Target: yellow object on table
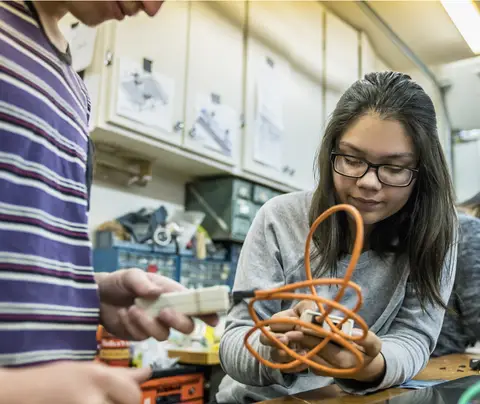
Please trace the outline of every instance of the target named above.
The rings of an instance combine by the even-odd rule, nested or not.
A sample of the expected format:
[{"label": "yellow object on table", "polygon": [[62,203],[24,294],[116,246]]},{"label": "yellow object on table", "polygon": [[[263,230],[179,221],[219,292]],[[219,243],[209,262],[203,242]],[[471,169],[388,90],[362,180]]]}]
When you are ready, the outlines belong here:
[{"label": "yellow object on table", "polygon": [[168,349],[168,356],[171,358],[179,358],[179,363],[198,365],[216,365],[220,364],[218,348],[214,352],[210,349],[200,349],[178,348]]}]

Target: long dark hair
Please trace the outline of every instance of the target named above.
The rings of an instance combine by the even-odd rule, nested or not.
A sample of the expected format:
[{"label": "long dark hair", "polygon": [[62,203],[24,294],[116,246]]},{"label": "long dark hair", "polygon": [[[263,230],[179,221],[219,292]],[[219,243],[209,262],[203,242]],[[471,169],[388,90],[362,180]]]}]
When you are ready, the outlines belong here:
[{"label": "long dark hair", "polygon": [[[415,290],[423,309],[427,302],[446,307],[440,295],[442,269],[449,250],[453,244],[456,224],[454,192],[446,162],[438,136],[435,110],[432,101],[422,88],[407,75],[396,72],[368,73],[363,79],[355,82],[340,98],[327,126],[317,157],[319,184],[313,195],[309,215],[310,225],[324,211],[338,202],[335,193],[330,155],[349,126],[359,118],[369,113],[374,113],[382,119],[396,120],[402,124],[414,143],[419,159],[419,173],[410,198],[400,211],[376,224],[369,235],[369,248],[383,257],[388,253],[394,253],[396,264],[399,272],[409,264],[410,274],[409,281]],[[335,214],[320,225],[314,237],[314,242],[321,261],[315,275],[320,276],[330,271],[336,272],[336,262],[346,254],[352,246],[346,214]]]}]

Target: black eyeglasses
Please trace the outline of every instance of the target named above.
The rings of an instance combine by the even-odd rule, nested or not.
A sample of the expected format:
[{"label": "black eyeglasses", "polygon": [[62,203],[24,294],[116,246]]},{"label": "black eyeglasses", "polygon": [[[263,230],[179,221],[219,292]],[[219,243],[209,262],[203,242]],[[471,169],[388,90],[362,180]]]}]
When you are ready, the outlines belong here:
[{"label": "black eyeglasses", "polygon": [[331,152],[331,159],[334,171],[341,175],[352,178],[362,178],[368,171],[371,167],[375,170],[378,179],[382,184],[395,187],[405,187],[411,184],[412,180],[418,175],[418,170],[390,164],[374,164],[360,158],[346,154]]}]

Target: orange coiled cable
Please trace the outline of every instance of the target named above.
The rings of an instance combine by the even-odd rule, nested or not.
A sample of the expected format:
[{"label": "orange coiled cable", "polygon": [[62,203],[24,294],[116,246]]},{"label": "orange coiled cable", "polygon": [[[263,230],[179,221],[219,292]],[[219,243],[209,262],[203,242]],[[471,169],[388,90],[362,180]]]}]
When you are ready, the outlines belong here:
[{"label": "orange coiled cable", "polygon": [[[335,377],[343,377],[351,375],[360,370],[364,364],[363,354],[352,342],[364,339],[369,329],[365,322],[357,313],[363,302],[361,288],[350,280],[363,248],[364,231],[362,218],[358,210],[351,205],[341,204],[330,208],[320,215],[311,226],[306,242],[304,256],[306,274],[307,280],[269,290],[256,290],[248,306],[249,313],[255,324],[253,328],[246,333],[244,341],[246,347],[255,358],[264,365],[276,369],[285,370],[292,369],[303,363],[317,370]],[[353,217],[356,227],[356,234],[351,258],[344,279],[313,279],[310,264],[310,247],[313,235],[319,225],[329,216],[337,211],[345,211]],[[265,300],[308,300],[315,301],[321,314],[320,324],[326,321],[330,328],[329,332],[317,324],[304,322],[297,318],[285,317],[264,320],[260,320],[253,307],[256,301]],[[289,347],[281,342],[265,327],[274,324],[287,324],[310,329],[324,338],[320,344],[304,355],[299,354]],[[350,368],[340,369],[324,366],[309,359],[325,347],[330,341],[334,341],[354,354],[357,360],[357,366]],[[276,363],[265,359],[256,352],[248,341],[249,337],[258,329],[278,347],[286,352],[295,360],[287,363]],[[336,285],[342,286],[333,300],[323,298],[316,293],[315,286],[320,285]],[[349,286],[357,293],[357,303],[352,311],[338,303]],[[351,318],[363,331],[363,335],[351,336],[344,333],[340,327]],[[341,310],[346,316],[336,327],[328,317],[333,309]],[[312,294],[293,293],[294,289],[299,289],[309,287]]]}]

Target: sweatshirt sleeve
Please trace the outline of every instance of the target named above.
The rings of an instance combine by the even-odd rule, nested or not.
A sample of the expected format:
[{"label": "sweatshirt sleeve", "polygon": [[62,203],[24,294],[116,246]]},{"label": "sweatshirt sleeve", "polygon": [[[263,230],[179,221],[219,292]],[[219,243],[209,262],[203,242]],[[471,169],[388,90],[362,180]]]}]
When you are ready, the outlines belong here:
[{"label": "sweatshirt sleeve", "polygon": [[[273,223],[268,217],[274,213],[269,211],[268,201],[257,214],[242,247],[237,269],[233,291],[244,291],[256,289],[269,289],[285,285],[285,279],[279,247],[276,240]],[[244,300],[231,308],[226,318],[226,327],[220,342],[220,360],[223,370],[231,377],[238,382],[253,386],[266,386],[274,384],[287,385],[290,376],[283,375],[280,371],[264,366],[258,362],[244,346],[244,336],[254,325],[248,311],[248,301]],[[260,301],[255,304],[255,310],[260,319],[268,319],[274,314],[282,310],[280,301]],[[263,357],[270,360],[270,348],[260,343],[259,338],[261,332],[257,331],[250,337],[249,341],[253,348]]]},{"label": "sweatshirt sleeve", "polygon": [[478,299],[478,293],[480,289],[480,219],[464,215],[459,215],[460,223],[460,236],[461,241],[459,245],[457,264],[457,274],[454,289],[459,301],[460,315],[465,328],[469,331],[476,340],[480,340],[480,299]]},{"label": "sweatshirt sleeve", "polygon": [[[387,334],[380,337],[383,343],[381,352],[385,359],[386,371],[382,381],[375,385],[359,382],[354,380],[336,379],[335,382],[345,391],[352,394],[364,394],[398,385],[413,378],[426,366],[435,347],[440,333],[445,313],[445,309],[437,305],[428,304],[423,312],[420,303],[413,288],[407,283],[405,295],[402,305],[394,320]],[[455,276],[457,252],[457,244],[456,241],[448,253],[443,267],[442,282],[440,291],[442,299],[446,305],[452,292]]]}]

